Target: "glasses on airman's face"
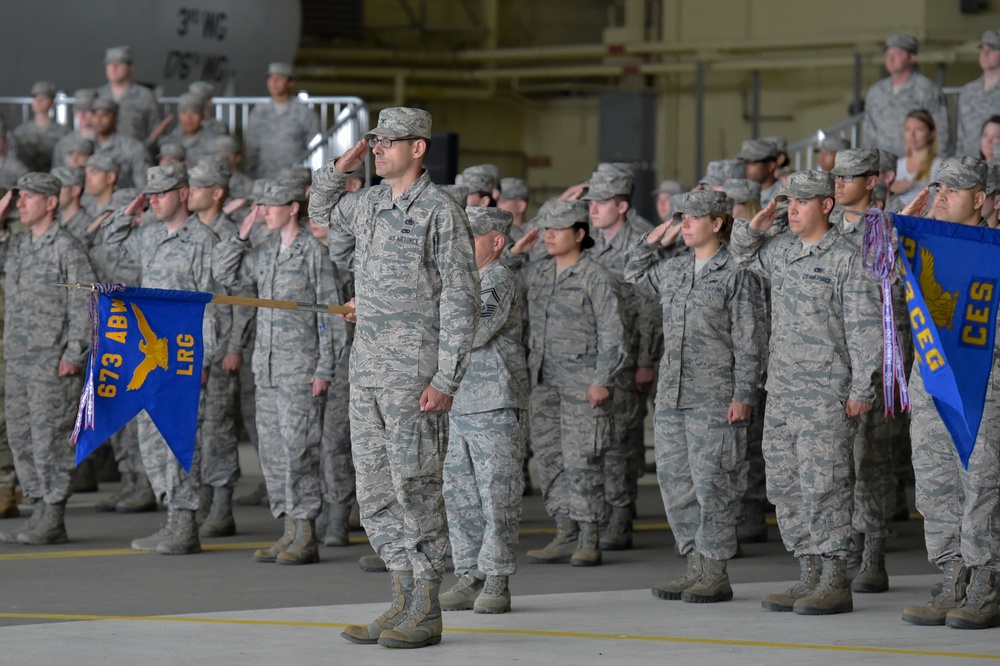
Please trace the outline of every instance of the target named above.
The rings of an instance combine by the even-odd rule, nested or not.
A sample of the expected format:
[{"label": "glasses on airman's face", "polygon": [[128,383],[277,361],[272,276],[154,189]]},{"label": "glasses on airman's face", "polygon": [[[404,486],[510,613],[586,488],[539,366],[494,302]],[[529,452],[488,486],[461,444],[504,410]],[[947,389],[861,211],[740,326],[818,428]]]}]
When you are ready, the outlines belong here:
[{"label": "glasses on airman's face", "polygon": [[383,138],[377,138],[373,137],[367,140],[369,148],[373,149],[376,145],[380,145],[384,149],[390,149],[395,142],[404,141],[412,141],[417,137],[404,137],[395,139]]},{"label": "glasses on airman's face", "polygon": [[837,175],[834,180],[842,182],[846,184],[852,183],[855,179],[859,177],[854,175]]}]

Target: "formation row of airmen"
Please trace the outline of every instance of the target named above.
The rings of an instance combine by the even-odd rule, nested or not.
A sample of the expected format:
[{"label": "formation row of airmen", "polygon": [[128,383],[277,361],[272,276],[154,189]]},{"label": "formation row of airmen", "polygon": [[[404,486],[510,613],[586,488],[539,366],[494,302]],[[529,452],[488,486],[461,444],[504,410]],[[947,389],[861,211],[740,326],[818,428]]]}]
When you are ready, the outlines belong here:
[{"label": "formation row of airmen", "polygon": [[[32,381],[7,391],[8,416],[16,408],[11,441],[23,490],[37,506],[28,522],[8,538],[27,544],[61,542],[72,461],[61,438],[70,425],[51,415],[73,413],[87,342],[84,308],[71,294],[38,299],[38,290],[53,282],[121,281],[128,269],[141,285],[192,290],[255,289],[267,297],[352,303],[357,316],[338,318],[267,311],[257,315],[253,360],[260,453],[272,512],[286,524],[282,538],[253,556],[263,562],[306,563],[318,559],[316,522],[327,496],[341,495],[326,519],[345,529],[355,467],[362,524],[392,580],[393,604],[371,624],[348,627],[343,636],[356,642],[415,648],[440,641],[442,609],[504,612],[510,608],[509,576],[514,573],[524,452],[529,433],[547,510],[558,527],[552,544],[528,554],[528,561],[597,566],[603,551],[629,547],[647,395],[656,381],[655,446],[663,500],[688,570],[653,589],[660,598],[716,603],[733,597],[725,563],[738,552],[737,524],[763,522],[760,464],[747,454],[756,439],[767,465],[767,497],[775,504],[782,538],[801,563],[802,578],[791,590],[763,598],[765,609],[812,614],[847,612],[854,607],[846,565],[855,531],[865,534],[855,592],[888,589],[883,554],[894,497],[889,438],[897,435],[872,408],[878,389],[880,293],[860,269],[857,226],[880,186],[884,156],[872,149],[839,150],[830,169],[778,178],[779,142],[745,141],[738,159],[713,163],[696,193],[665,182],[662,223],[654,227],[631,210],[632,174],[629,165],[606,164],[526,222],[527,187],[484,166],[468,169],[449,191],[432,184],[423,168],[431,127],[429,113],[414,109],[387,109],[366,139],[316,174],[308,197],[308,175],[291,169],[243,196],[233,196],[235,149],[228,140],[190,170],[170,160],[147,171],[141,193],[116,187],[122,164],[98,151],[79,166],[26,174],[16,182],[20,221],[29,229],[6,244],[8,300],[4,349],[9,363]],[[167,504],[167,523],[132,547],[176,555],[200,550],[198,510],[211,506],[200,535],[232,534],[231,491],[235,481],[234,386],[253,318],[215,305],[206,315],[201,442],[191,474],[184,474],[150,423],[139,420],[133,441],[124,430],[115,449],[120,468],[152,505]],[[996,543],[981,527],[995,517],[996,442],[977,445],[977,458],[964,473],[916,374],[914,418],[918,508],[928,517],[928,555],[944,572],[942,591],[930,603],[905,609],[906,621],[963,627],[1000,624],[995,575]],[[942,165],[931,214],[947,222],[978,224],[1000,185],[978,158],[953,158]],[[355,192],[351,179],[370,149],[383,185]],[[449,541],[460,580],[447,592],[440,591]],[[95,215],[76,241],[63,231],[82,209]],[[323,427],[349,401],[350,425]],[[925,215],[926,193],[904,212]],[[101,247],[117,265],[98,268]],[[47,366],[36,362],[41,348],[53,356]],[[243,218],[238,229],[223,210]]]}]

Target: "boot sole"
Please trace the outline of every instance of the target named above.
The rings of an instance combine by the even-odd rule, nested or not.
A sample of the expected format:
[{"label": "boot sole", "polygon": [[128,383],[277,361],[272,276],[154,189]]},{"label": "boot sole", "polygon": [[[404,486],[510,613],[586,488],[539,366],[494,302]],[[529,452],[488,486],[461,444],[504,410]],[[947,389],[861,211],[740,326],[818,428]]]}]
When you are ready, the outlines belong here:
[{"label": "boot sole", "polygon": [[832,608],[824,608],[796,606],[792,609],[795,614],[813,616],[838,614],[850,612],[853,612],[853,603],[851,603]]},{"label": "boot sole", "polygon": [[883,585],[860,583],[852,583],[851,587],[852,592],[868,594],[879,593],[885,592],[889,590],[888,582]]},{"label": "boot sole", "polygon": [[387,639],[379,638],[377,643],[383,647],[401,649],[410,649],[419,648],[436,645],[441,642],[441,635],[433,636],[424,641],[412,642],[403,641],[389,638]]},{"label": "boot sole", "polygon": [[310,564],[317,563],[320,561],[318,557],[314,558],[310,558],[302,560],[297,560],[281,559],[280,556],[275,560],[278,564],[285,565],[294,565],[294,566]]},{"label": "boot sole", "polygon": [[980,629],[993,628],[1000,626],[1000,616],[994,616],[984,623],[973,622],[964,618],[948,616],[944,624],[951,628],[971,630],[976,630]]},{"label": "boot sole", "polygon": [[599,549],[602,551],[618,551],[629,550],[633,548],[632,540],[625,543],[621,543],[599,542]]},{"label": "boot sole", "polygon": [[794,608],[792,605],[787,605],[774,602],[762,601],[761,604],[762,609],[774,612],[793,612]]},{"label": "boot sole", "polygon": [[504,608],[473,608],[474,612],[478,614],[501,614],[506,613],[511,611],[511,607],[509,605]]},{"label": "boot sole", "polygon": [[62,535],[50,540],[42,540],[34,541],[22,534],[18,534],[16,538],[16,543],[23,545],[51,545],[68,543],[69,541],[67,535]]},{"label": "boot sole", "polygon": [[260,563],[276,563],[276,557],[274,558],[262,557],[252,556],[253,560]]},{"label": "boot sole", "polygon": [[666,592],[654,587],[651,591],[653,597],[664,600],[682,600],[682,592],[675,593],[671,592]]},{"label": "boot sole", "polygon": [[464,604],[456,606],[449,606],[447,607],[443,604],[441,604],[441,610],[446,612],[474,610],[474,603],[472,604]]},{"label": "boot sole", "polygon": [[234,527],[221,530],[206,530],[203,526],[199,531],[199,537],[215,538],[232,536],[236,534],[235,525]]},{"label": "boot sole", "polygon": [[364,645],[375,645],[379,643],[378,639],[362,639],[351,635],[346,633],[347,632],[343,632],[339,635],[346,640],[355,644]]},{"label": "boot sole", "polygon": [[161,550],[158,545],[155,551],[158,554],[171,556],[178,555],[183,555],[198,554],[202,552],[200,546],[195,549],[191,549],[180,551],[173,551],[165,548]]},{"label": "boot sole", "polygon": [[947,623],[945,616],[939,619],[933,618],[928,618],[910,614],[904,613],[901,618],[903,621],[918,626],[943,626]]},{"label": "boot sole", "polygon": [[733,591],[723,592],[709,596],[693,594],[688,591],[684,591],[681,596],[682,601],[690,603],[716,603],[729,601],[733,599]]},{"label": "boot sole", "polygon": [[597,566],[602,564],[602,560],[599,559],[595,561],[588,560],[570,559],[570,565],[574,567],[590,567]]},{"label": "boot sole", "polygon": [[572,555],[568,555],[556,558],[539,558],[534,556],[528,555],[526,559],[528,563],[537,564],[562,564],[571,562]]}]

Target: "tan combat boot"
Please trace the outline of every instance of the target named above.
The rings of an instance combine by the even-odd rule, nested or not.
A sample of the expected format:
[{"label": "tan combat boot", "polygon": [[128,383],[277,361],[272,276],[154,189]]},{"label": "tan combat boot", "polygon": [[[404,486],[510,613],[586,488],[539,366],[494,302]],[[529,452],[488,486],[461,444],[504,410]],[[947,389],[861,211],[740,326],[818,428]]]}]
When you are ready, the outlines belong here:
[{"label": "tan combat boot", "polygon": [[410,606],[404,617],[394,628],[383,631],[378,639],[378,644],[384,647],[410,649],[440,644],[442,631],[442,615],[438,596],[441,581],[424,579],[415,579],[414,583],[413,594]]},{"label": "tan combat boot", "polygon": [[602,564],[602,553],[599,547],[599,537],[598,539],[599,525],[597,522],[589,522],[585,523],[580,523],[580,533],[576,550],[572,553],[570,561],[571,566],[580,567],[596,566]]},{"label": "tan combat boot", "polygon": [[345,547],[350,545],[348,533],[348,522],[350,511],[350,505],[326,504],[326,524],[322,532],[322,542],[324,546],[333,547]]},{"label": "tan combat boot", "polygon": [[252,557],[255,561],[265,563],[272,563],[276,561],[277,556],[287,548],[291,544],[295,537],[295,522],[290,516],[284,515],[284,531],[282,536],[273,544],[266,548],[258,549],[253,553]]},{"label": "tan combat boot", "polygon": [[691,603],[712,603],[728,601],[733,598],[733,591],[727,573],[727,560],[714,560],[702,554],[702,575],[690,586],[683,590],[681,597],[683,601]]},{"label": "tan combat boot", "polygon": [[457,583],[448,590],[440,595],[440,603],[442,611],[468,610],[473,608],[477,599],[484,588],[484,580],[478,578],[470,572],[461,576]]},{"label": "tan combat boot", "polygon": [[489,614],[501,614],[511,610],[511,597],[508,585],[508,576],[494,576],[488,575],[482,591],[476,599],[473,607],[474,613]]},{"label": "tan combat boot", "polygon": [[359,567],[363,570],[370,573],[378,573],[387,571],[387,568],[383,560],[377,555],[369,555],[361,556],[358,561]]},{"label": "tan combat boot", "polygon": [[183,555],[201,553],[201,548],[195,516],[195,511],[179,509],[174,512],[176,516],[173,527],[167,538],[156,546],[155,551],[160,554],[169,555]]},{"label": "tan combat boot", "polygon": [[131,549],[142,552],[155,552],[158,544],[167,539],[172,531],[177,518],[177,511],[168,508],[167,520],[158,530],[148,537],[135,539],[131,543]]},{"label": "tan combat boot", "polygon": [[275,561],[279,564],[292,565],[297,565],[314,563],[319,561],[318,543],[314,527],[314,519],[295,519],[295,537],[288,547],[278,554]]},{"label": "tan combat boot", "polygon": [[614,551],[631,549],[633,544],[632,535],[632,514],[629,507],[617,507],[613,506],[606,530],[600,539],[599,546],[602,551]]},{"label": "tan combat boot", "polygon": [[885,539],[868,535],[864,535],[865,542],[860,571],[851,583],[852,592],[865,593],[880,593],[889,590],[887,571],[885,565]]},{"label": "tan combat boot", "polygon": [[654,597],[666,600],[680,600],[684,591],[696,583],[703,573],[703,564],[702,555],[695,550],[691,550],[686,556],[687,560],[687,567],[683,574],[667,582],[653,586],[651,592]]},{"label": "tan combat boot", "polygon": [[953,628],[966,629],[978,629],[991,628],[1000,626],[1000,606],[998,602],[997,573],[982,567],[970,567],[969,582],[963,598],[956,608],[947,613],[945,625]]},{"label": "tan combat boot", "polygon": [[847,565],[846,558],[838,557],[827,558],[823,557],[823,568],[819,583],[812,593],[794,602],[793,610],[796,614],[807,615],[824,615],[853,612],[853,598],[852,591],[847,579],[846,572]]},{"label": "tan combat boot", "polygon": [[232,488],[221,487],[214,489],[209,513],[199,530],[200,537],[222,537],[234,535],[236,531],[232,510]]},{"label": "tan combat boot", "polygon": [[46,545],[64,543],[69,542],[65,527],[64,518],[66,499],[61,502],[52,504],[44,503],[34,510],[41,513],[41,518],[34,526],[18,533],[16,539],[18,544],[29,545]]},{"label": "tan combat boot", "polygon": [[763,597],[761,604],[763,609],[778,612],[792,612],[796,601],[807,596],[812,593],[819,583],[820,579],[820,557],[815,555],[799,556],[800,572],[800,577],[799,581],[783,593],[768,594]]},{"label": "tan combat boot", "polygon": [[393,599],[390,608],[368,625],[348,625],[340,636],[351,642],[359,644],[377,644],[382,632],[393,628],[402,621],[411,604],[414,582],[412,571],[392,571],[390,574]]},{"label": "tan combat boot", "polygon": [[0,518],[14,518],[19,517],[20,513],[16,499],[14,488],[10,487],[0,487]]},{"label": "tan combat boot", "polygon": [[552,541],[542,549],[527,551],[527,562],[532,563],[545,564],[569,562],[577,548],[578,525],[567,516],[558,516],[556,520],[556,534]]},{"label": "tan combat boot", "polygon": [[924,626],[937,626],[944,625],[950,612],[958,607],[959,600],[963,597],[964,585],[967,573],[961,560],[955,560],[944,563],[942,567],[943,577],[942,589],[929,603],[905,607],[902,616],[902,620],[912,624]]}]

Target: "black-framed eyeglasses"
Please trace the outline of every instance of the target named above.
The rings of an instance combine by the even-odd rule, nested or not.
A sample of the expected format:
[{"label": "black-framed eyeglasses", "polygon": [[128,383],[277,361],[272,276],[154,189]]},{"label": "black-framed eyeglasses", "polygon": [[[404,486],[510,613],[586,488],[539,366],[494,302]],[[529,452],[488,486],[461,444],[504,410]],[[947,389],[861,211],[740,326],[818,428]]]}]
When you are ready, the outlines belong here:
[{"label": "black-framed eyeglasses", "polygon": [[835,175],[835,180],[848,184],[852,183],[855,179],[861,177],[854,175]]},{"label": "black-framed eyeglasses", "polygon": [[403,137],[395,139],[385,138],[377,138],[373,137],[368,139],[368,145],[372,150],[376,145],[380,145],[384,149],[388,149],[392,147],[393,143],[400,141],[411,141],[418,137]]}]

